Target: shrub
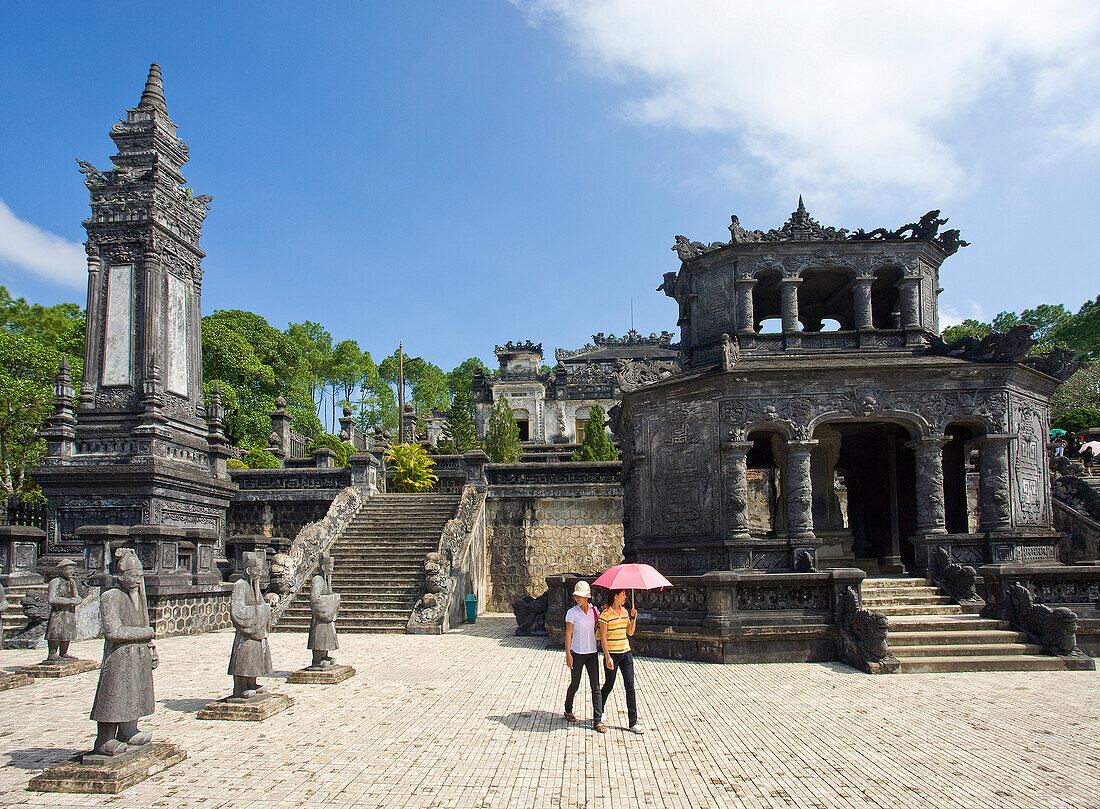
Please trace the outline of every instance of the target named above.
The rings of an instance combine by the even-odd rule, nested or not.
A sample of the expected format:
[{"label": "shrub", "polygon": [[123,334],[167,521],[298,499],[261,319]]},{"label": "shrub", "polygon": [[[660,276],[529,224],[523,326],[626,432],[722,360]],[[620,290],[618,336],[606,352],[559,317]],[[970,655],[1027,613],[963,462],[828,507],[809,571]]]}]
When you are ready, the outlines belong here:
[{"label": "shrub", "polygon": [[268,450],[260,449],[252,449],[247,454],[244,461],[248,468],[255,469],[280,468],[279,460]]},{"label": "shrub", "polygon": [[239,459],[235,458],[229,458],[226,465],[228,469],[247,469],[248,467],[246,463]]},{"label": "shrub", "polygon": [[312,440],[307,447],[307,452],[311,454],[318,448],[323,447],[333,450],[336,454],[336,462],[337,466],[346,466],[348,458],[356,451],[353,445],[349,443],[341,441],[338,436],[330,433],[323,433]]},{"label": "shrub", "polygon": [[431,470],[436,463],[429,458],[423,447],[418,444],[395,444],[388,449],[385,456],[388,472],[392,472],[392,480],[397,492],[421,492],[430,490],[439,479]]},{"label": "shrub", "polygon": [[573,454],[572,459],[579,461],[614,461],[619,459],[619,452],[606,434],[604,413],[600,405],[593,405],[590,410],[589,418],[585,426],[582,446]]},{"label": "shrub", "polygon": [[523,453],[519,440],[519,429],[513,412],[506,398],[502,394],[492,409],[486,433],[484,448],[492,463],[512,463],[518,461]]},{"label": "shrub", "polygon": [[1067,412],[1052,423],[1052,427],[1065,430],[1070,433],[1079,433],[1091,427],[1100,427],[1100,410],[1091,408],[1079,407]]}]

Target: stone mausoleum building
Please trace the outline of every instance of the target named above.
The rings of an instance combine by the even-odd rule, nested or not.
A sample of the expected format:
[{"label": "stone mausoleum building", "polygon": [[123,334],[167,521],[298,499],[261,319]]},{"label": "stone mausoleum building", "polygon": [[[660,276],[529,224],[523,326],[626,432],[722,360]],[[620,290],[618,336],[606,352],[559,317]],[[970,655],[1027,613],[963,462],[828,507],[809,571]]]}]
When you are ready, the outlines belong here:
[{"label": "stone mausoleum building", "polygon": [[[616,429],[624,447],[625,555],[676,574],[728,570],[782,571],[795,568],[797,551],[805,551],[807,564],[890,573],[926,571],[930,545],[946,545],[958,563],[1054,561],[1054,537],[1047,463],[1048,400],[1057,382],[1049,360],[1025,356],[1031,343],[1019,333],[969,346],[944,346],[939,336],[940,265],[962,245],[957,230],[940,231],[938,210],[896,231],[849,232],[819,225],[799,200],[798,208],[780,230],[746,231],[733,216],[729,241],[706,245],[677,237],[680,271],[667,274],[661,289],[678,302],[683,373],[625,393]],[[977,493],[968,497],[967,479],[976,470]]]},{"label": "stone mausoleum building", "polygon": [[581,443],[591,407],[597,404],[606,412],[622,398],[620,379],[646,369],[652,373],[656,368],[668,373],[675,369],[679,354],[670,332],[644,336],[632,330],[622,337],[600,333],[592,336],[592,342],[577,350],[559,349],[555,351],[556,366],[550,372],[542,371],[542,345],[527,341],[496,346],[495,352],[500,364],[499,375],[491,376],[476,371],[473,382],[477,436],[484,439],[493,403],[503,395],[513,410],[520,430],[520,441],[532,443]]}]

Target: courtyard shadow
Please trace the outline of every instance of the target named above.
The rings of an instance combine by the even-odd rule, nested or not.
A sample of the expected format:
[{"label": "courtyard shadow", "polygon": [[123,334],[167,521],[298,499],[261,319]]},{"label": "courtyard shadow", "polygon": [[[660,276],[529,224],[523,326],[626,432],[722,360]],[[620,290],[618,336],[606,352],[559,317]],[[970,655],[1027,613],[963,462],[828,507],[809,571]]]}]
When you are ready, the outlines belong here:
[{"label": "courtyard shadow", "polygon": [[9,751],[2,754],[5,765],[28,770],[34,770],[43,769],[49,765],[68,760],[87,751],[91,745],[87,748],[83,749],[35,747]]},{"label": "courtyard shadow", "polygon": [[505,715],[489,715],[487,719],[501,724],[514,731],[522,731],[534,733],[547,733],[578,724],[567,722],[560,713],[550,712],[541,710],[515,712]]},{"label": "courtyard shadow", "polygon": [[160,700],[159,703],[169,710],[187,713],[196,713],[218,697],[213,697],[206,699],[168,699]]}]

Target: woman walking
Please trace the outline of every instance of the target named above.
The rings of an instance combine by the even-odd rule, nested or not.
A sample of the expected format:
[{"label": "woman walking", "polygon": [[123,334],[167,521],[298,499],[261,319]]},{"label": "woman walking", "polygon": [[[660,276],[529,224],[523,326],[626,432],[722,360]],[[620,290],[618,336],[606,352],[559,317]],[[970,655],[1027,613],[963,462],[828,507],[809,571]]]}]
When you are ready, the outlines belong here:
[{"label": "woman walking", "polygon": [[[629,728],[633,733],[642,734],[646,729],[639,723],[636,702],[633,660],[628,638],[635,633],[637,610],[632,608],[629,612],[625,609],[626,591],[621,589],[613,591],[611,605],[601,613],[599,619],[600,638],[606,669],[605,682],[601,692],[601,701],[604,705],[613,688],[617,672],[621,671],[626,694]],[[598,716],[596,730],[606,732],[607,726],[602,720],[602,711]]]},{"label": "woman walking", "polygon": [[590,603],[591,591],[589,584],[582,580],[575,585],[573,595],[576,605],[567,611],[565,632],[566,666],[570,669],[571,677],[565,700],[565,719],[572,722],[577,720],[573,712],[573,702],[581,681],[582,671],[587,670],[592,696],[593,720],[598,725],[602,712],[602,702],[599,679],[599,665],[596,641],[597,611]]}]

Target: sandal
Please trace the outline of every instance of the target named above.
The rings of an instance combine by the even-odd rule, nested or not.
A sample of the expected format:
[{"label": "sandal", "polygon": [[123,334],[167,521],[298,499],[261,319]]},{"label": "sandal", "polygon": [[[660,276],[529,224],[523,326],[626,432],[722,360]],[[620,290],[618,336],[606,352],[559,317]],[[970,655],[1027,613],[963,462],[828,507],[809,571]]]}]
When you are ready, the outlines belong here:
[{"label": "sandal", "polygon": [[596,731],[601,733],[605,733],[609,730],[607,724],[603,722],[598,722],[595,726]]},{"label": "sandal", "polygon": [[573,722],[577,721],[575,714],[567,711],[564,715],[565,721]]}]

